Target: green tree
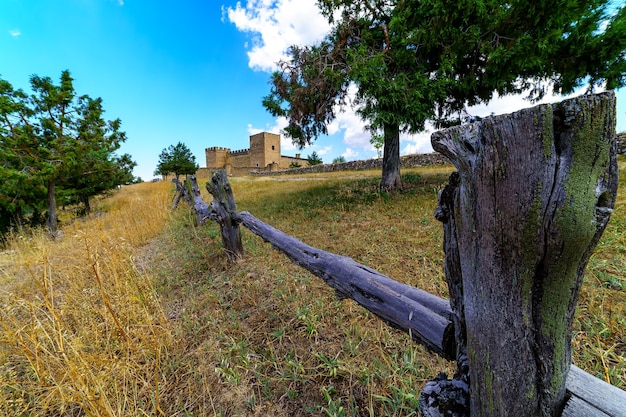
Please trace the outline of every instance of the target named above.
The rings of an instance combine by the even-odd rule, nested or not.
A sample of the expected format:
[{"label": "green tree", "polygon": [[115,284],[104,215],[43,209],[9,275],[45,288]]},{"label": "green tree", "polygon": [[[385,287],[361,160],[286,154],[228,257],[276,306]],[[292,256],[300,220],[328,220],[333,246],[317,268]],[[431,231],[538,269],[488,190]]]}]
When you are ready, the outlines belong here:
[{"label": "green tree", "polygon": [[24,104],[26,96],[23,92],[14,90],[10,83],[0,78],[0,176],[2,180],[0,184],[0,233],[5,233],[12,226],[21,227],[25,225],[26,216],[34,211],[41,212],[44,208],[45,190],[38,178],[34,178],[37,173],[23,163],[20,153],[17,148],[18,138],[26,135],[25,127],[21,120],[22,114],[27,118],[28,109]]},{"label": "green tree", "polygon": [[91,152],[85,155],[82,166],[74,167],[73,174],[68,176],[62,183],[62,193],[66,202],[83,204],[85,214],[90,214],[91,210],[90,198],[101,194],[122,185],[126,185],[136,182],[131,170],[137,165],[129,154],[118,155],[105,152],[102,150]]},{"label": "green tree", "polygon": [[322,158],[314,151],[307,157],[307,159],[308,165],[311,166],[322,164],[323,162]]},{"label": "green tree", "polygon": [[121,124],[119,119],[106,122],[103,117],[102,99],[92,99],[87,96],[83,96],[78,99],[75,110],[77,114],[77,131],[79,140],[73,146],[74,157],[67,161],[67,174],[62,181],[62,186],[65,196],[71,200],[77,200],[83,204],[86,214],[90,213],[90,198],[121,185],[133,182],[132,169],[137,165],[128,154],[119,156],[114,153],[126,139],[125,133],[120,130]]},{"label": "green tree", "polygon": [[187,146],[181,142],[179,142],[175,145],[171,145],[167,148],[164,148],[159,156],[159,161],[156,169],[154,173],[156,175],[167,175],[173,172],[178,180],[180,175],[194,175],[199,166],[196,162],[195,156],[191,152]]},{"label": "green tree", "polygon": [[333,26],[328,36],[317,45],[290,48],[290,59],[279,62],[279,71],[273,74],[270,94],[263,99],[264,107],[275,116],[287,116],[289,123],[285,131],[299,147],[309,144],[319,135],[327,133],[326,125],[336,117],[337,108],[347,103],[348,86],[352,83],[358,88],[355,102],[358,112],[374,131],[382,131],[384,138],[381,189],[391,190],[400,184],[399,132],[423,132],[427,120],[443,126],[459,123],[466,106],[489,101],[496,92],[501,95],[519,93],[530,89],[530,99],[539,99],[551,88],[558,93],[568,93],[586,83],[592,88],[604,83],[608,89],[625,85],[626,7],[616,7],[611,11],[609,0],[551,2],[520,0],[503,3],[495,0],[391,0],[319,0],[319,6]]},{"label": "green tree", "polygon": [[120,132],[120,119],[108,122],[103,119],[102,101],[85,95],[77,97],[70,74],[67,70],[62,72],[58,85],[48,77],[32,76],[30,82],[33,94],[29,95],[20,90],[14,90],[7,81],[0,82],[0,100],[1,146],[0,157],[9,177],[33,185],[22,190],[10,184],[3,186],[3,190],[23,203],[21,207],[4,206],[5,210],[15,213],[14,219],[24,216],[25,208],[36,214],[39,210],[38,192],[41,188],[35,184],[44,184],[48,229],[53,237],[57,232],[57,194],[67,192],[62,186],[72,177],[83,177],[80,182],[75,182],[73,192],[78,195],[90,194],[89,189],[100,187],[101,178],[90,177],[89,172],[99,169],[105,160],[109,160],[125,139],[125,134]]},{"label": "green tree", "polygon": [[345,163],[346,161],[344,157],[343,156],[339,156],[339,157],[334,158],[332,163],[334,164]]},{"label": "green tree", "polygon": [[378,158],[382,158],[382,151],[384,144],[384,136],[375,133],[371,135],[370,142],[375,149],[377,153]]}]

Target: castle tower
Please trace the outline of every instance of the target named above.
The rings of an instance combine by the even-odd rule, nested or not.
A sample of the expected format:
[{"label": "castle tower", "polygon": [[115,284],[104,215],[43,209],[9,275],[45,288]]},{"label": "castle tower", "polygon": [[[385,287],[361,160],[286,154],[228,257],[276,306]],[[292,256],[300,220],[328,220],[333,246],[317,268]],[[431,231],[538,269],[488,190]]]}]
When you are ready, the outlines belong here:
[{"label": "castle tower", "polygon": [[211,147],[205,149],[206,167],[212,169],[220,169],[224,167],[228,161],[228,157],[230,153],[230,149],[221,147]]},{"label": "castle tower", "polygon": [[280,140],[280,135],[267,132],[263,132],[250,136],[250,161],[253,168],[264,168],[273,163],[280,164],[281,157]]}]

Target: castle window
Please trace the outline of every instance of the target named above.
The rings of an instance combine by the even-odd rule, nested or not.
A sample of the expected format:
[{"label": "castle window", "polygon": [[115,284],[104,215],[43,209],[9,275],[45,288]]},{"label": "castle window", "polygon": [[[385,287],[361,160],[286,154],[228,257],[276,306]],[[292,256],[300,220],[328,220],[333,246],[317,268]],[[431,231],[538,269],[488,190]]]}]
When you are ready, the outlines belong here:
[{"label": "castle window", "polygon": [[272,150],[275,150],[275,146],[273,144],[272,146]]}]

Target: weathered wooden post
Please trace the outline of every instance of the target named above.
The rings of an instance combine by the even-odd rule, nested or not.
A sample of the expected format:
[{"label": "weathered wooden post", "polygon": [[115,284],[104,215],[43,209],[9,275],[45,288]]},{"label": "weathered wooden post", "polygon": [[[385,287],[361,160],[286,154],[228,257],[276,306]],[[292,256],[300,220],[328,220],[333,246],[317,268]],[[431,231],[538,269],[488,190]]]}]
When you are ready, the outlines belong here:
[{"label": "weathered wooden post", "polygon": [[435,381],[428,384],[421,396],[424,416],[435,416],[448,406],[445,391],[463,390],[464,383],[469,383],[469,416],[474,417],[515,416],[559,417],[565,404],[565,384],[571,361],[572,322],[586,264],[608,221],[616,196],[618,175],[615,142],[615,98],[613,92],[576,98],[552,105],[541,105],[508,115],[491,117],[478,122],[437,132],[432,137],[433,147],[451,160],[458,169],[441,195],[437,216],[444,224],[447,279],[450,291],[457,346],[457,374],[454,381]]},{"label": "weathered wooden post", "polygon": [[201,225],[205,223],[207,219],[209,219],[218,222],[215,212],[210,210],[209,206],[204,201],[200,193],[200,189],[195,176],[194,175],[186,177],[184,188],[189,196],[188,204],[192,209],[196,217],[196,225]]},{"label": "weathered wooden post", "polygon": [[172,182],[176,187],[176,191],[172,205],[172,209],[176,209],[181,199],[185,200],[190,207],[191,198],[187,194],[187,189],[183,183],[177,178],[172,178]]},{"label": "weathered wooden post", "polygon": [[241,238],[241,234],[239,224],[231,215],[237,210],[234,198],[225,170],[218,170],[212,173],[211,180],[206,183],[207,189],[214,199],[211,203],[211,209],[215,214],[214,220],[218,222],[220,226],[223,244],[229,261],[232,262],[242,257],[244,252]]}]

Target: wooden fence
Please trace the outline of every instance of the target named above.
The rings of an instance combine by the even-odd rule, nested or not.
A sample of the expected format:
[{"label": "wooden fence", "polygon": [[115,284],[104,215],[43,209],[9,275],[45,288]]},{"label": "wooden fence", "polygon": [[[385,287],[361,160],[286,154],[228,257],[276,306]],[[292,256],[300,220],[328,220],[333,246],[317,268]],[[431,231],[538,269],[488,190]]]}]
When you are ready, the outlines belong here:
[{"label": "wooden fence", "polygon": [[[539,386],[531,385],[538,396],[546,396],[543,402],[525,401],[536,408],[522,413],[520,406],[511,396],[519,395],[520,385],[498,388],[510,393],[486,400],[475,397],[493,395],[484,390],[495,389],[482,384],[479,376],[471,379],[474,386],[470,391],[468,343],[464,309],[463,287],[461,279],[466,246],[460,247],[458,240],[477,232],[478,226],[462,216],[478,216],[462,204],[479,205],[492,198],[502,205],[491,205],[478,213],[479,220],[495,218],[510,206],[517,210],[525,200],[506,201],[507,193],[521,194],[526,185],[532,204],[523,214],[531,215],[541,233],[544,229],[552,230],[542,244],[562,248],[571,242],[562,243],[563,238],[572,238],[548,222],[535,222],[549,217],[535,211],[543,207],[554,210],[555,220],[570,208],[567,204],[585,194],[556,199],[561,189],[571,192],[570,176],[579,176],[577,170],[594,173],[578,180],[591,182],[588,187],[578,185],[576,189],[591,190],[590,220],[573,218],[592,230],[582,236],[589,236],[582,244],[579,257],[569,258],[551,248],[533,268],[542,280],[533,284],[529,291],[540,290],[539,295],[526,295],[538,310],[542,305],[543,293],[554,289],[540,289],[540,285],[556,285],[549,279],[551,266],[566,262],[570,276],[577,279],[581,278],[586,261],[608,221],[617,188],[617,173],[614,126],[614,96],[606,94],[573,100],[562,105],[539,106],[528,111],[480,122],[486,124],[461,127],[433,135],[433,139],[453,161],[460,171],[451,176],[448,186],[442,191],[436,217],[444,223],[446,276],[452,297],[450,301],[401,283],[351,259],[312,247],[272,227],[247,212],[238,212],[225,171],[215,171],[206,186],[213,199],[210,206],[203,201],[195,176],[188,178],[184,184],[175,180],[177,191],[176,203],[183,198],[195,212],[198,225],[210,220],[219,223],[227,258],[232,261],[242,256],[243,252],[239,227],[244,226],[290,258],[295,263],[324,280],[342,298],[350,298],[392,326],[408,333],[412,339],[445,358],[457,361],[457,375],[453,380],[439,379],[427,383],[420,396],[421,411],[426,416],[499,416],[626,417],[626,393],[572,365],[569,356],[564,356],[567,366],[563,373],[563,381],[559,383],[558,364],[551,363],[550,350],[558,350],[559,338],[534,341],[538,356],[532,364],[509,364],[522,369],[513,370],[522,378],[534,377]],[[537,189],[532,189],[535,172],[539,175],[555,175],[546,203],[537,203]],[[574,161],[576,141],[587,140],[585,149],[598,153],[589,160],[590,166],[577,167]],[[502,151],[500,129],[505,129],[504,133],[531,142],[510,143],[506,153]],[[528,158],[528,154],[537,156],[542,167],[533,166],[533,161],[520,165],[518,160]],[[543,368],[545,374],[525,375],[526,365]],[[568,298],[563,320],[574,314]],[[494,187],[494,177],[505,186],[502,191]],[[530,131],[521,135],[511,130],[511,126]],[[586,126],[602,131],[597,134],[591,131],[578,132]],[[516,188],[510,181],[518,181],[522,177],[526,183]],[[556,385],[555,393],[548,391],[547,383]],[[520,166],[531,173],[520,177]],[[584,217],[579,207],[574,205],[578,217]],[[479,171],[487,160],[486,175]],[[479,183],[473,190],[467,191],[472,182]],[[488,195],[483,200],[480,194],[485,188]],[[569,338],[564,348],[569,354]],[[550,332],[536,331],[544,337]],[[538,189],[543,191],[543,182],[539,182]],[[456,230],[469,225],[470,230]],[[504,349],[517,350],[514,345]],[[487,143],[495,137],[496,143]],[[529,234],[527,226],[522,232]],[[472,360],[479,363],[482,358]]]},{"label": "wooden fence", "polygon": [[[241,224],[288,257],[295,263],[320,278],[336,291],[338,297],[352,299],[393,327],[408,333],[413,340],[422,344],[435,353],[449,360],[455,359],[454,328],[451,318],[452,313],[449,301],[414,287],[396,281],[367,266],[360,264],[348,257],[338,255],[310,246],[260,220],[248,212],[238,212],[225,171],[215,171],[206,188],[215,198],[209,206],[202,198],[195,176],[188,177],[184,183],[173,179],[177,189],[175,201],[184,200],[195,213],[197,225],[203,225],[208,219],[220,225],[226,255],[232,262],[244,255],[239,229]],[[572,365],[566,383],[569,398],[562,413],[562,417],[626,417],[626,392],[599,379]]]}]

